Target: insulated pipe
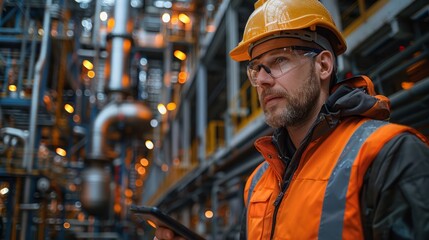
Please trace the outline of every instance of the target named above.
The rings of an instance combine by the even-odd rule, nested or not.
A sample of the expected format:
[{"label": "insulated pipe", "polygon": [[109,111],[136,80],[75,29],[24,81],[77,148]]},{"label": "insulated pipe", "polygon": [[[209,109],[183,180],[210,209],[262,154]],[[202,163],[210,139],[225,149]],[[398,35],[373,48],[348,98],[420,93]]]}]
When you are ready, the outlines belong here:
[{"label": "insulated pipe", "polygon": [[109,78],[108,91],[122,91],[127,90],[130,84],[130,80],[128,75],[124,71],[128,65],[129,60],[128,59],[131,46],[131,35],[127,31],[127,23],[129,8],[129,1],[125,0],[120,1],[116,1],[114,16],[115,22],[114,28],[109,36],[111,38],[110,63],[109,61],[110,66],[107,69],[108,72],[106,74]]},{"label": "insulated pipe", "polygon": [[114,14],[115,20],[115,26],[110,36],[111,44],[108,49],[110,56],[105,69],[106,73],[105,76],[109,80],[109,84],[106,90],[112,92],[120,92],[112,96],[112,102],[101,110],[98,114],[92,127],[91,143],[89,152],[85,164],[85,170],[81,173],[82,177],[82,189],[80,198],[84,209],[91,214],[103,218],[108,217],[108,211],[111,195],[110,184],[111,180],[110,165],[110,159],[105,141],[109,127],[115,122],[126,121],[133,119],[149,119],[150,115],[148,110],[140,104],[134,103],[119,103],[123,98],[122,93],[124,88],[123,82],[128,78],[124,70],[127,65],[125,50],[125,39],[129,0],[116,1]]},{"label": "insulated pipe", "polygon": [[115,26],[112,32],[109,36],[111,43],[109,50],[110,58],[106,66],[106,78],[110,80],[106,90],[111,93],[110,98],[111,102],[102,109],[98,114],[93,124],[90,145],[90,150],[87,156],[85,169],[82,173],[83,182],[81,195],[82,207],[88,212],[101,218],[108,217],[108,212],[111,196],[110,181],[111,183],[110,161],[116,154],[108,148],[106,140],[110,127],[117,123],[125,123],[129,125],[135,124],[136,128],[146,128],[152,116],[151,109],[142,103],[131,101],[122,101],[125,97],[125,91],[128,91],[130,81],[128,72],[129,60],[129,54],[131,47],[131,37],[126,30],[129,4],[128,0],[116,1],[114,17],[115,17]]},{"label": "insulated pipe", "polygon": [[140,123],[146,123],[150,120],[152,116],[151,111],[147,106],[141,103],[133,102],[113,102],[106,106],[98,115],[95,120],[92,133],[90,157],[93,158],[98,158],[106,156],[104,153],[108,151],[105,145],[105,140],[109,126],[115,122],[137,122],[141,125],[145,125]]},{"label": "insulated pipe", "polygon": [[[41,82],[46,61],[48,48],[48,44],[50,33],[51,16],[50,9],[52,4],[52,0],[47,0],[45,6],[44,14],[43,27],[44,33],[42,38],[40,54],[37,62],[35,68],[35,73],[33,83],[31,106],[30,116],[29,131],[30,133],[28,141],[28,148],[26,145],[24,156],[25,167],[28,174],[32,173],[33,167],[36,129],[37,121],[37,116],[39,103],[40,93],[40,82]],[[32,177],[28,175],[25,179],[24,188],[23,204],[27,204],[30,203],[31,194],[30,190],[31,190]],[[22,213],[20,239],[26,239],[29,221],[28,216],[28,211],[24,210]]]},{"label": "insulated pipe", "polygon": [[123,123],[132,124],[136,123],[137,127],[144,127],[149,126],[148,122],[152,116],[150,109],[145,104],[134,102],[112,102],[103,109],[97,116],[94,122],[91,141],[91,149],[86,160],[86,166],[82,174],[83,183],[82,187],[81,196],[82,207],[91,214],[103,218],[108,217],[108,211],[111,195],[110,187],[111,177],[111,173],[109,169],[112,152],[106,145],[106,138],[109,127],[113,124],[118,122]]}]

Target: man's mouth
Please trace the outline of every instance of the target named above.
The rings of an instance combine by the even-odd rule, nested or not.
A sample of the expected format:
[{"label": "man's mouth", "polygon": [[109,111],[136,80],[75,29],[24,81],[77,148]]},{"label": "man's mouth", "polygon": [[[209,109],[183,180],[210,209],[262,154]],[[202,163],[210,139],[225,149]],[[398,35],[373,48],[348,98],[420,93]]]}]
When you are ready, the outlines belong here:
[{"label": "man's mouth", "polygon": [[277,95],[268,95],[264,97],[263,100],[265,106],[272,105],[270,104],[275,104],[277,101],[281,99],[281,96]]}]

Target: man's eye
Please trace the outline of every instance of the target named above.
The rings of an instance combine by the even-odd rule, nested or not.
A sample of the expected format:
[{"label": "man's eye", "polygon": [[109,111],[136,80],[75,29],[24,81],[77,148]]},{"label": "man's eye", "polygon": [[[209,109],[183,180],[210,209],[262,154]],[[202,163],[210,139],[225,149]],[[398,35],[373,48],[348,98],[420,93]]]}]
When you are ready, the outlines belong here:
[{"label": "man's eye", "polygon": [[273,63],[276,64],[278,64],[286,61],[288,60],[284,57],[278,57],[274,59]]},{"label": "man's eye", "polygon": [[285,64],[288,62],[288,59],[283,56],[278,56],[280,57],[276,57],[271,60],[267,66],[270,68],[274,68],[280,64],[284,65]]},{"label": "man's eye", "polygon": [[261,68],[262,67],[258,64],[251,64],[253,65],[249,65],[249,69],[253,70],[254,71],[259,71]]}]

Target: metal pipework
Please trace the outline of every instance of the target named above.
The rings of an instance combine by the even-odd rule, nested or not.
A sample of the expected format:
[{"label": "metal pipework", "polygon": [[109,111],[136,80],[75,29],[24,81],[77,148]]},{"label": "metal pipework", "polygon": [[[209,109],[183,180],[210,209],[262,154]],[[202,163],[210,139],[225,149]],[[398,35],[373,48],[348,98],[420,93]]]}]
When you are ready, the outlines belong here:
[{"label": "metal pipework", "polygon": [[93,215],[104,218],[108,217],[110,201],[111,197],[110,185],[111,181],[111,173],[109,169],[109,165],[105,163],[102,159],[86,159],[89,160],[88,164],[85,169],[82,173],[82,177],[83,181],[80,200],[81,200],[82,206],[86,211]]},{"label": "metal pipework", "polygon": [[145,126],[149,126],[148,122],[149,122],[152,117],[151,110],[147,106],[142,103],[134,102],[113,102],[106,106],[97,116],[94,123],[92,133],[91,146],[91,150],[89,154],[90,158],[101,158],[106,157],[106,153],[110,151],[106,146],[106,142],[105,142],[109,126],[116,122],[135,123],[139,123],[138,127]]},{"label": "metal pipework", "polygon": [[[50,34],[51,16],[51,10],[52,0],[47,0],[45,6],[44,14],[43,27],[44,33],[42,38],[40,54],[37,62],[35,68],[35,73],[34,77],[32,95],[30,116],[29,131],[30,133],[28,141],[28,147],[25,148],[24,159],[26,169],[29,174],[33,169],[34,154],[35,142],[35,135],[37,124],[37,116],[39,103],[40,91],[40,86],[43,74],[43,71],[45,67],[48,49],[48,42]],[[26,176],[24,186],[24,193],[23,200],[22,204],[26,204],[30,203],[31,193],[31,185],[32,181],[31,176]],[[27,233],[29,220],[27,211],[22,211],[22,223],[20,235],[20,239],[27,239]]]},{"label": "metal pipework", "polygon": [[90,213],[100,217],[105,217],[108,212],[110,202],[112,197],[110,189],[111,177],[110,166],[110,162],[117,154],[109,148],[107,140],[112,126],[116,124],[123,124],[127,126],[132,126],[136,132],[140,132],[149,126],[149,122],[152,117],[152,113],[149,107],[140,102],[132,100],[128,101],[124,101],[130,84],[128,69],[129,65],[129,53],[131,49],[131,36],[126,30],[127,25],[129,5],[129,1],[126,0],[116,1],[114,16],[115,18],[115,26],[109,37],[111,44],[108,50],[110,54],[109,60],[106,66],[106,76],[109,80],[107,91],[110,95],[110,103],[103,108],[98,114],[93,124],[92,129],[90,148],[86,162],[85,170],[81,173],[83,182],[81,196],[82,206]]},{"label": "metal pipework", "polygon": [[129,1],[125,0],[120,1],[116,1],[115,6],[114,17],[115,21],[115,25],[109,37],[111,39],[110,60],[107,64],[106,69],[107,71],[105,76],[109,78],[108,91],[116,92],[120,91],[128,90],[130,83],[129,75],[126,70],[129,65],[129,55],[131,48],[131,34],[127,32],[127,24],[129,9]]},{"label": "metal pipework", "polygon": [[145,126],[149,126],[148,122],[152,116],[150,109],[141,103],[131,102],[114,102],[107,105],[97,116],[93,128],[91,142],[91,150],[86,161],[86,165],[85,169],[82,173],[82,178],[83,182],[81,196],[81,200],[83,208],[90,213],[104,218],[108,212],[111,196],[110,185],[111,180],[110,163],[113,154],[106,143],[106,138],[108,134],[109,127],[116,123],[125,123],[129,125],[134,125],[137,129]]}]

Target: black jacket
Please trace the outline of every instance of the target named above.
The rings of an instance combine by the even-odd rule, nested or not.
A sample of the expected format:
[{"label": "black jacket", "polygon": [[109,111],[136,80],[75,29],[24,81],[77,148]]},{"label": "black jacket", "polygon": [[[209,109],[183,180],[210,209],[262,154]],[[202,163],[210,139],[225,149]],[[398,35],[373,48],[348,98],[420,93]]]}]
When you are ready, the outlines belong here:
[{"label": "black jacket", "polygon": [[429,239],[429,148],[418,138],[410,134],[403,134],[391,140],[391,141],[384,146],[366,174],[363,187],[361,191],[361,199],[362,217],[366,231],[365,235],[367,239],[381,239],[385,240],[400,239]]},{"label": "black jacket", "polygon": [[[361,213],[366,239],[386,240],[401,239],[410,239],[429,240],[429,147],[421,139],[410,133],[404,133],[389,141],[381,150],[366,173],[361,191]],[[377,100],[369,94],[372,90],[351,87],[344,83],[330,96],[319,114],[324,115],[331,120],[330,127],[334,128],[336,123],[345,118],[364,114]],[[287,158],[294,154],[295,150],[289,138],[286,130],[282,128],[275,131],[273,139],[277,146],[279,153],[285,153]],[[321,127],[322,124],[316,124],[309,134],[315,135],[328,133],[323,130],[326,126]],[[389,118],[390,110],[381,114],[384,118]]]},{"label": "black jacket", "polygon": [[[417,239],[422,240],[429,239],[429,148],[426,142],[411,133],[406,132],[390,140],[381,150],[366,173],[361,191],[360,203],[365,239],[387,240],[398,239]],[[378,120],[385,120],[389,118],[390,111],[388,105],[388,99],[382,96],[375,96],[372,82],[366,78],[370,86],[356,88],[350,85],[347,80],[342,82],[338,88],[331,94],[319,114],[326,121],[316,122],[306,137],[315,138],[324,134],[329,134],[330,129],[334,129],[338,123],[346,118],[358,116],[367,117],[369,113]],[[277,147],[278,152],[282,159],[291,159],[296,150],[291,141],[285,128],[280,128],[273,133],[273,142]],[[245,220],[243,219],[241,233],[241,237],[245,239]],[[375,112],[370,109],[376,104],[383,105]],[[285,162],[289,169],[295,164]]]}]

